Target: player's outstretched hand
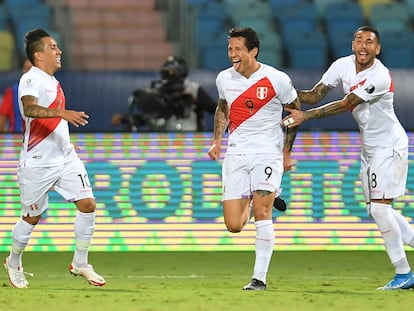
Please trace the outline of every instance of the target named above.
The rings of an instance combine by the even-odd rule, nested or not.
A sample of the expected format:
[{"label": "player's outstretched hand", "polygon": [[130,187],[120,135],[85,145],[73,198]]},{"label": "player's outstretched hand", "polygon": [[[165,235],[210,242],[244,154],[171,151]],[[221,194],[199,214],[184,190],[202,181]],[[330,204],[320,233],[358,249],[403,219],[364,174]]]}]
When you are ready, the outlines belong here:
[{"label": "player's outstretched hand", "polygon": [[63,119],[64,119],[76,127],[83,126],[87,125],[89,116],[83,111],[65,110],[64,112]]},{"label": "player's outstretched hand", "polygon": [[305,116],[304,112],[299,110],[287,107],[283,108],[290,114],[288,115],[281,120],[281,124],[286,127],[291,128],[297,126],[298,126],[305,121]]}]

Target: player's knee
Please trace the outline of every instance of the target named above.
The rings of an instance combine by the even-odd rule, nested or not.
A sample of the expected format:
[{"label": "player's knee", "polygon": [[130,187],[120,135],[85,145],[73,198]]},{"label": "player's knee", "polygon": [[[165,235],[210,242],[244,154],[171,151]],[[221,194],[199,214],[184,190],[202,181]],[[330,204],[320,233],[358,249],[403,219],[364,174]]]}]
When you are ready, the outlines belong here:
[{"label": "player's knee", "polygon": [[231,223],[227,222],[225,222],[227,230],[232,233],[237,233],[241,232],[244,226],[244,224],[240,223],[240,224],[232,222]]},{"label": "player's knee", "polygon": [[371,202],[369,205],[369,214],[374,220],[380,217],[386,213],[387,213],[387,209],[391,207],[390,206],[386,204]]},{"label": "player's knee", "polygon": [[41,215],[36,216],[24,215],[26,216],[22,216],[22,220],[30,224],[31,225],[37,225],[37,224],[40,220],[41,219]]},{"label": "player's knee", "polygon": [[231,233],[239,233],[243,230],[240,228],[235,228],[227,226],[227,230]]},{"label": "player's knee", "polygon": [[85,213],[91,213],[95,211],[96,209],[96,203],[94,199],[90,198],[85,198],[87,199],[82,199],[76,202],[75,203],[79,211]]}]

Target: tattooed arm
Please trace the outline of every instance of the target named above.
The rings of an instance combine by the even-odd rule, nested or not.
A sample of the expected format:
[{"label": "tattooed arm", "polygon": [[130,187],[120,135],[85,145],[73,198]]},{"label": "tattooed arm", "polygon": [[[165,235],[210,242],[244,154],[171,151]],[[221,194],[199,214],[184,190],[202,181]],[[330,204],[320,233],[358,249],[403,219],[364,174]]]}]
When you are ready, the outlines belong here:
[{"label": "tattooed arm", "polygon": [[213,160],[215,160],[219,158],[221,150],[222,138],[225,131],[228,125],[229,119],[228,120],[229,115],[229,111],[227,103],[224,99],[219,99],[218,104],[216,108],[214,120],[214,139],[213,143],[208,152],[209,157]]},{"label": "tattooed arm", "polygon": [[290,118],[292,118],[291,122],[289,122],[288,128],[295,127],[299,125],[305,121],[309,119],[317,119],[335,115],[345,112],[354,108],[365,101],[353,93],[349,93],[341,100],[331,102],[316,108],[313,108],[306,111],[301,111],[293,109],[287,108],[286,109],[290,114],[284,118],[283,117],[282,123]]},{"label": "tattooed arm", "polygon": [[312,105],[316,104],[317,103],[325,97],[331,90],[331,88],[326,85],[322,83],[320,83],[316,85],[310,90],[297,90],[298,95],[300,102],[306,103]]},{"label": "tattooed arm", "polygon": [[69,122],[73,125],[77,127],[86,125],[88,122],[87,120],[89,117],[85,112],[81,111],[68,110],[56,108],[51,108],[43,107],[37,104],[37,98],[30,95],[26,95],[21,98],[23,106],[25,116],[32,118],[61,118]]},{"label": "tattooed arm", "polygon": [[[295,138],[296,138],[298,127],[294,127],[290,128],[288,127],[286,131],[285,140],[283,151],[284,155],[284,170],[285,172],[291,170],[292,166],[293,166],[293,162],[291,158],[291,152]],[[301,104],[298,96],[293,102],[285,106],[285,108],[295,109],[299,111],[300,111],[301,107]]]}]

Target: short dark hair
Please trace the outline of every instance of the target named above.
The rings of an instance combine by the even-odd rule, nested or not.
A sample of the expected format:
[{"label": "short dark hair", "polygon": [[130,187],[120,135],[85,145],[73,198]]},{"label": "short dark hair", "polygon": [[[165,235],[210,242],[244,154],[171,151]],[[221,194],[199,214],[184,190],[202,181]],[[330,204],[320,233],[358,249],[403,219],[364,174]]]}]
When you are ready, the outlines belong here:
[{"label": "short dark hair", "polygon": [[28,59],[30,60],[33,65],[34,63],[34,53],[41,50],[42,46],[42,44],[41,39],[45,37],[50,37],[50,36],[45,30],[41,29],[34,29],[34,30],[27,32],[25,36],[25,48]]},{"label": "short dark hair", "polygon": [[355,31],[354,36],[354,40],[356,37],[357,33],[361,31],[374,33],[377,39],[378,43],[380,43],[380,36],[379,31],[375,28],[371,26],[361,26]]},{"label": "short dark hair", "polygon": [[241,37],[245,38],[245,44],[248,50],[249,51],[250,51],[254,48],[258,48],[258,52],[256,56],[257,57],[259,53],[260,42],[257,34],[252,28],[248,27],[244,28],[234,27],[228,30],[228,38]]}]

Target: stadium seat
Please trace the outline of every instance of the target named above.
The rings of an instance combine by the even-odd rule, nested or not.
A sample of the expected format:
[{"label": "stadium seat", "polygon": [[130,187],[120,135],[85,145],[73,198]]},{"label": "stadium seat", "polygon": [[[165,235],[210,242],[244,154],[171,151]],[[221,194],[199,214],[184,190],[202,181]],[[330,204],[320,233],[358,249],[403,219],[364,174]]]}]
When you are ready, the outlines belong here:
[{"label": "stadium seat", "polygon": [[[50,6],[44,3],[39,3],[36,1],[31,1],[34,3],[28,4],[21,4],[19,1],[15,2],[14,1],[6,5],[7,11],[10,17],[11,21],[15,24],[19,22],[28,16],[32,17],[36,17],[40,19],[44,19],[50,22],[52,17],[51,12]],[[19,0],[22,1],[24,0]]]},{"label": "stadium seat", "polygon": [[325,69],[327,65],[328,56],[327,49],[327,40],[322,32],[314,31],[308,31],[296,35],[295,40],[293,40],[288,48],[289,59],[289,63],[292,68],[303,69]]},{"label": "stadium seat", "polygon": [[333,20],[328,24],[326,26],[326,32],[327,36],[330,41],[331,44],[334,44],[340,40],[344,39],[343,38],[342,34],[344,33],[348,35],[350,33],[354,33],[359,27],[363,25],[357,20],[345,20],[338,19],[340,20]]},{"label": "stadium seat", "polygon": [[414,49],[406,47],[390,47],[382,49],[380,58],[387,67],[392,68],[398,68],[405,69],[414,67]]},{"label": "stadium seat", "polygon": [[196,39],[199,50],[203,48],[211,43],[214,43],[215,40],[221,33],[226,31],[224,25],[227,18],[225,13],[221,2],[217,1],[208,1],[200,7],[197,14],[196,27]]},{"label": "stadium seat", "polygon": [[392,31],[381,33],[381,52],[379,56],[386,66],[393,68],[414,68],[414,31],[402,30],[404,31]]},{"label": "stadium seat", "polygon": [[352,54],[352,43],[354,34],[354,30],[350,28],[347,29],[349,30],[343,30],[336,33],[329,39],[330,46],[332,54],[332,57],[335,59]]},{"label": "stadium seat", "polygon": [[291,7],[288,7],[281,11],[275,16],[278,20],[282,35],[283,43],[289,46],[292,39],[294,39],[297,34],[310,31],[316,31],[318,24],[318,18],[315,7],[312,3],[303,2]]},{"label": "stadium seat", "polygon": [[260,47],[260,51],[257,60],[260,62],[279,68],[283,66],[283,55],[281,50],[274,49],[274,47],[265,45]]},{"label": "stadium seat", "polygon": [[290,7],[296,6],[302,2],[304,1],[302,0],[288,0],[290,1],[284,0],[269,0],[271,8],[271,10],[276,19],[280,12]]},{"label": "stadium seat", "polygon": [[390,3],[394,1],[390,0],[358,0],[358,2],[361,7],[365,18],[368,19],[370,18],[371,10],[374,5],[379,4]]},{"label": "stadium seat", "polygon": [[324,18],[326,15],[326,10],[329,5],[333,4],[337,4],[350,3],[346,0],[313,0],[314,6],[315,4],[316,11],[319,17],[320,18]]},{"label": "stadium seat", "polygon": [[325,24],[325,29],[333,59],[350,54],[352,52],[351,47],[351,43],[353,39],[353,34],[357,28],[365,24],[362,10],[358,3],[354,2],[346,2],[342,3],[331,3],[326,6],[323,20]]},{"label": "stadium seat", "polygon": [[24,36],[26,32],[36,28],[41,28],[47,30],[51,30],[52,18],[52,13],[49,5],[39,1],[31,0],[18,0],[16,1],[10,1],[5,4],[12,24],[12,27],[16,40],[18,52],[23,55],[25,54],[24,47]]},{"label": "stadium seat", "polygon": [[267,31],[263,32],[261,31],[257,31],[258,36],[260,41],[260,47],[265,46],[269,47],[270,45],[274,50],[281,51],[282,49],[282,41],[281,37],[279,33],[275,31]]},{"label": "stadium seat", "polygon": [[197,19],[196,30],[197,35],[196,39],[198,48],[203,48],[213,42],[220,32],[224,32],[223,26],[223,22],[221,19],[209,16],[201,16]]},{"label": "stadium seat", "polygon": [[222,44],[216,43],[217,44],[212,44],[208,46],[202,51],[201,56],[201,68],[209,70],[216,72],[220,71],[231,66],[230,60],[229,60],[227,52],[227,44],[225,40]]},{"label": "stadium seat", "polygon": [[7,11],[6,13],[5,7],[4,5],[0,3],[0,30],[6,30],[7,26],[8,18]]},{"label": "stadium seat", "polygon": [[50,25],[48,21],[37,17],[32,17],[26,16],[28,17],[22,18],[19,22],[19,23],[14,26],[14,30],[13,32],[16,38],[16,42],[18,51],[21,55],[25,55],[24,38],[26,33],[36,28],[41,28],[45,30],[46,31],[50,31],[51,29]]},{"label": "stadium seat", "polygon": [[266,1],[246,0],[242,1],[238,0],[223,0],[224,9],[227,15],[234,21],[236,25],[243,21],[244,18],[259,18],[271,22],[273,17],[269,3]]},{"label": "stadium seat", "polygon": [[408,13],[411,19],[414,20],[414,0],[404,0],[403,2],[405,3],[407,10]]},{"label": "stadium seat", "polygon": [[282,67],[284,64],[284,59],[283,55],[284,53],[281,36],[278,32],[269,30],[267,31],[257,31],[259,37],[260,43],[260,49],[258,59],[261,62],[277,67]]},{"label": "stadium seat", "polygon": [[[354,2],[345,2],[343,3],[332,3],[326,6],[325,13],[323,19],[327,28],[329,28],[331,23],[338,22],[336,21],[343,22],[347,22],[349,21],[353,23],[358,25],[358,27],[364,25],[364,19],[363,12],[359,4]],[[355,30],[354,28],[350,30]]]},{"label": "stadium seat", "polygon": [[261,43],[266,38],[274,37],[277,36],[278,38],[275,40],[279,39],[279,35],[276,31],[275,28],[276,30],[274,23],[270,20],[264,19],[259,17],[255,17],[251,16],[253,17],[246,17],[244,18],[240,21],[233,24],[242,27],[250,27],[255,30],[259,37]]},{"label": "stadium seat", "polygon": [[226,15],[222,1],[216,0],[211,0],[206,2],[200,6],[199,14],[205,16],[209,16],[223,19]]},{"label": "stadium seat", "polygon": [[41,0],[3,0],[4,5],[8,8],[12,6],[35,6],[43,3],[43,1]]},{"label": "stadium seat", "polygon": [[198,9],[204,5],[206,5],[207,2],[209,2],[209,0],[186,0],[186,5],[189,7],[193,8]]},{"label": "stadium seat", "polygon": [[15,42],[13,34],[10,31],[6,30],[2,30],[4,31],[0,31],[0,70],[13,70],[15,51]]},{"label": "stadium seat", "polygon": [[373,5],[371,11],[369,20],[373,26],[377,28],[380,32],[391,31],[402,31],[405,29],[407,29],[410,21],[410,17],[405,3],[399,3],[395,2],[393,3],[385,3],[377,4]]},{"label": "stadium seat", "polygon": [[401,19],[384,19],[372,24],[379,32],[381,34],[385,32],[400,31],[407,29],[409,25]]}]

